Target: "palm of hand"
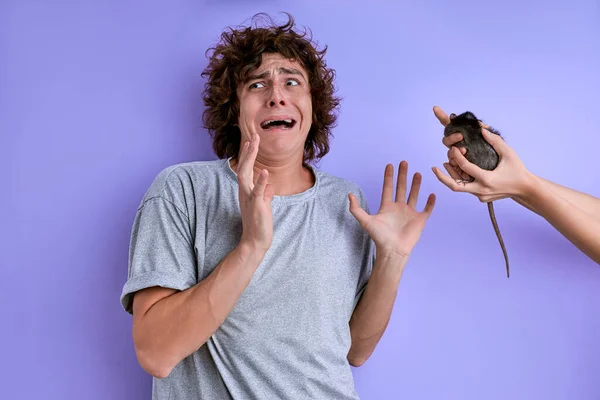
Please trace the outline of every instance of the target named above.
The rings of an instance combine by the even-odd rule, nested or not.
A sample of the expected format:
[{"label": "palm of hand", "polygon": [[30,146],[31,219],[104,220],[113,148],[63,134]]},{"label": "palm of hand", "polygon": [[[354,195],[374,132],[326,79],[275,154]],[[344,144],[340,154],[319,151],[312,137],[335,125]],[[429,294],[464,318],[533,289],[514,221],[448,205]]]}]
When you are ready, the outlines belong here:
[{"label": "palm of hand", "polygon": [[400,201],[395,202],[391,201],[389,202],[383,202],[377,214],[368,217],[366,226],[364,228],[369,234],[376,244],[378,248],[405,256],[409,254],[417,243],[424,228],[428,215],[417,211],[412,207],[407,204]]},{"label": "palm of hand", "polygon": [[392,165],[386,165],[381,204],[378,214],[370,215],[360,208],[355,197],[350,194],[350,211],[374,241],[380,253],[392,253],[403,256],[408,256],[418,241],[427,220],[432,213],[435,202],[435,195],[430,194],[424,211],[419,212],[415,209],[418,197],[421,181],[421,174],[417,173],[414,175],[409,196],[406,202],[406,181],[408,164],[404,161],[400,164],[395,199],[393,197],[393,177],[394,173]]}]

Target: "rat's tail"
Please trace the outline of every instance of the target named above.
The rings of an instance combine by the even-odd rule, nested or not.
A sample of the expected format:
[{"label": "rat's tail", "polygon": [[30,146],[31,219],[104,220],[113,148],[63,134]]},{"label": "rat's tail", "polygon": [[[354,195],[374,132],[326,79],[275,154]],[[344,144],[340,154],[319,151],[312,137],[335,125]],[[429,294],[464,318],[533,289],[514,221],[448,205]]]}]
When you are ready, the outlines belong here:
[{"label": "rat's tail", "polygon": [[498,226],[494,211],[493,202],[487,202],[489,214],[495,231],[503,252],[505,260],[506,266],[507,278],[510,277],[509,262],[507,253],[503,239]]}]

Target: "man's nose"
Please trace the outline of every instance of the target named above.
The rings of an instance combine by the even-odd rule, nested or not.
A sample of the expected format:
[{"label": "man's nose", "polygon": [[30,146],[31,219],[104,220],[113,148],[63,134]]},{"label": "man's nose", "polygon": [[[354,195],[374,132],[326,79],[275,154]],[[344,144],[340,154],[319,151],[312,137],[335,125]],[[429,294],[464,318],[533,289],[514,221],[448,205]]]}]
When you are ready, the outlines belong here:
[{"label": "man's nose", "polygon": [[268,106],[269,108],[277,106],[285,106],[286,103],[284,94],[280,87],[278,85],[274,85],[272,88],[268,102]]}]

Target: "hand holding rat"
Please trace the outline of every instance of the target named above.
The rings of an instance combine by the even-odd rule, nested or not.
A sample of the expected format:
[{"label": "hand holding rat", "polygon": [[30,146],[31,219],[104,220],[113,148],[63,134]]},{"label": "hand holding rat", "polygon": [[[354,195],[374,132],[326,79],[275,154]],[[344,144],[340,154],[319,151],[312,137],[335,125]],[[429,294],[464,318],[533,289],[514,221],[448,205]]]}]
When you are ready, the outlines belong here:
[{"label": "hand holding rat", "polygon": [[370,215],[360,207],[355,195],[349,194],[350,204],[350,211],[373,240],[377,248],[377,254],[393,254],[405,257],[409,255],[419,239],[426,222],[433,210],[435,202],[435,194],[430,194],[424,210],[420,213],[415,209],[421,184],[421,174],[414,173],[410,192],[406,201],[406,185],[408,165],[405,160],[400,164],[397,182],[395,201],[393,194],[393,183],[394,169],[392,165],[388,164],[385,170],[381,204],[378,214]]},{"label": "hand holding rat", "polygon": [[[444,138],[442,142],[451,149],[448,152],[449,163],[443,163],[450,176],[449,177],[436,167],[431,169],[439,180],[453,191],[470,193],[476,195],[481,202],[487,202],[509,197],[520,197],[527,191],[532,177],[513,149],[508,146],[501,137],[493,134],[487,130],[488,125],[481,124],[484,138],[498,153],[500,160],[496,168],[492,171],[484,170],[469,162],[464,156],[466,149],[460,149],[452,146],[463,138],[461,134],[454,134]],[[439,121],[445,126],[451,121],[441,108],[435,106],[434,112]],[[474,178],[474,182],[464,182],[472,178]]]}]

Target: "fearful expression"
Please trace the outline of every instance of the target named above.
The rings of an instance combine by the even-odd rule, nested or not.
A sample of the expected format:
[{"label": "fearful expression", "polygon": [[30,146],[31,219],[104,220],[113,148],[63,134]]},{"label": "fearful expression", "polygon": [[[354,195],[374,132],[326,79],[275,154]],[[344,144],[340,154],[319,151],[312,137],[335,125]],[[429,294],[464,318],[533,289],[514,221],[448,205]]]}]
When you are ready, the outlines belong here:
[{"label": "fearful expression", "polygon": [[276,53],[264,53],[262,57],[262,61],[260,67],[250,73],[246,82],[238,85],[237,93],[240,104],[240,111],[238,123],[241,133],[242,144],[256,134],[260,135],[260,145],[259,154],[270,159],[280,159],[303,154],[305,141],[312,124],[312,106],[308,76],[304,68],[297,62],[287,59]]}]

